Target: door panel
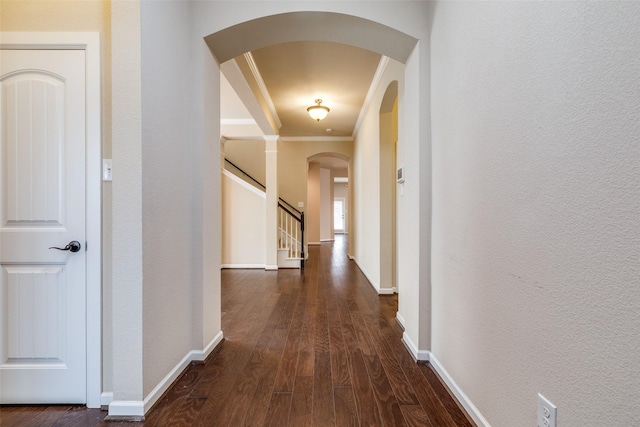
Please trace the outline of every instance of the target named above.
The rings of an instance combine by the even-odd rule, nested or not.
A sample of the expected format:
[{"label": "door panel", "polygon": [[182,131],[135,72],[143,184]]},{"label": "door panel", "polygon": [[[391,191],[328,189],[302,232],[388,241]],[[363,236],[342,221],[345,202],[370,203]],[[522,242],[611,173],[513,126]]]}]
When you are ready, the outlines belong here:
[{"label": "door panel", "polygon": [[6,137],[4,144],[7,156],[6,161],[6,194],[4,200],[7,225],[18,226],[26,222],[29,226],[36,222],[60,223],[61,204],[59,199],[61,184],[62,148],[60,135],[63,125],[62,120],[64,96],[64,82],[60,78],[39,72],[26,72],[14,74],[3,80],[3,110],[6,117],[4,129]]},{"label": "door panel", "polygon": [[[86,316],[85,195],[85,52],[81,50],[2,50],[0,61],[0,295],[0,403],[86,403]],[[64,248],[72,240],[80,241],[83,247],[79,252],[61,251],[50,247]]]}]

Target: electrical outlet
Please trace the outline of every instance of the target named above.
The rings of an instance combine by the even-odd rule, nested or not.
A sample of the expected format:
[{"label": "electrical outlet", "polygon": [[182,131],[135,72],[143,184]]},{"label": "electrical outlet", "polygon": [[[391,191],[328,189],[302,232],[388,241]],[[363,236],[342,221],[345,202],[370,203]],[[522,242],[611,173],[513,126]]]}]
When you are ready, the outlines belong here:
[{"label": "electrical outlet", "polygon": [[537,420],[537,427],[557,427],[557,407],[542,395],[538,393]]}]

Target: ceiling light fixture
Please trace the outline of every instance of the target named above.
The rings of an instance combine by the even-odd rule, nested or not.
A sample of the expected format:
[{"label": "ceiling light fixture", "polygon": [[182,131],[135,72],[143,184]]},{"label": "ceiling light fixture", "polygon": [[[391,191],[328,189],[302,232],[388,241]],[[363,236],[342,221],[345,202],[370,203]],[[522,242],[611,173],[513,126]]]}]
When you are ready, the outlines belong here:
[{"label": "ceiling light fixture", "polygon": [[315,101],[317,105],[311,106],[307,108],[307,112],[309,113],[310,117],[318,122],[326,117],[330,110],[328,107],[321,105],[323,99],[316,99]]}]

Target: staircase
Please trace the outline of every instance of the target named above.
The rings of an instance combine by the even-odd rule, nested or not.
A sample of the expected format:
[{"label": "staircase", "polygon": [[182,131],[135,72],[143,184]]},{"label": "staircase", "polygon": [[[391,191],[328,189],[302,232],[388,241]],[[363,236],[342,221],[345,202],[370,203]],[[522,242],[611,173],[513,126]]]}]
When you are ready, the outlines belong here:
[{"label": "staircase", "polygon": [[278,268],[303,268],[305,259],[304,243],[304,213],[294,208],[281,198],[278,207]]},{"label": "staircase", "polygon": [[[304,264],[306,257],[304,242],[304,212],[294,208],[290,203],[279,197],[277,217],[278,221],[277,237],[278,235],[277,260],[278,268],[304,268]],[[252,185],[262,191],[266,191],[266,187],[231,161],[225,158],[225,164],[231,166],[237,173],[234,175],[239,176]]]}]

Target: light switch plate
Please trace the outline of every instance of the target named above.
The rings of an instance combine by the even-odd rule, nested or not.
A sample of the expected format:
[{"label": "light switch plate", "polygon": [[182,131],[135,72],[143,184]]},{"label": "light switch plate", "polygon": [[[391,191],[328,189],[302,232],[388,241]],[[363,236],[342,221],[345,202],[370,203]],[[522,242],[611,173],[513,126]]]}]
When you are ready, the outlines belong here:
[{"label": "light switch plate", "polygon": [[102,172],[103,181],[112,181],[112,159],[103,159],[103,163]]}]

